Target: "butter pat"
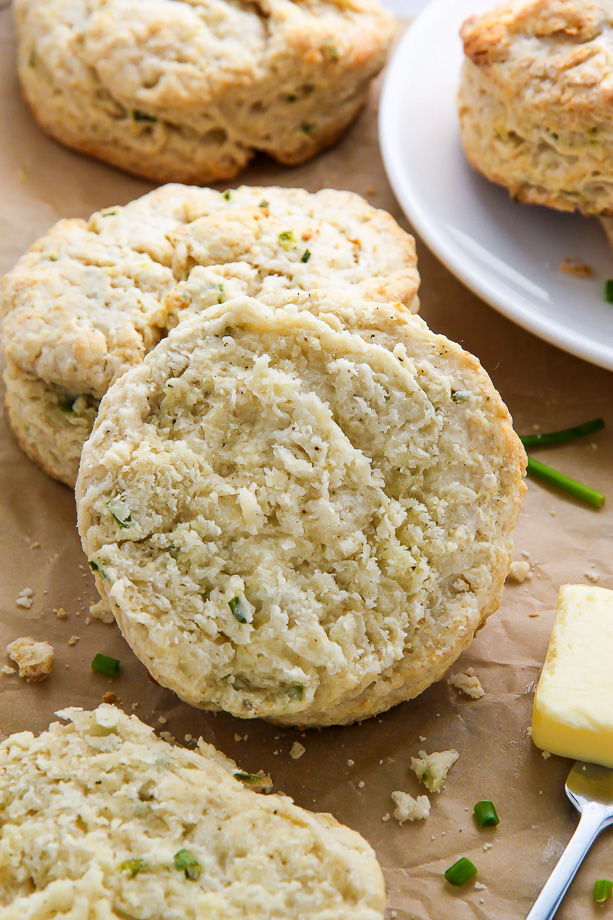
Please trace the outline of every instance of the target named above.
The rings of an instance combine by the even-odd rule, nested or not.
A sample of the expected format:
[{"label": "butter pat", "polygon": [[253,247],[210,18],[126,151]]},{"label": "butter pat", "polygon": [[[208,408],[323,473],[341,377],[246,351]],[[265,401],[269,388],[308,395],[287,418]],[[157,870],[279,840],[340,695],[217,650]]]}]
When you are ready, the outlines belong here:
[{"label": "butter pat", "polygon": [[539,748],[566,757],[613,767],[613,591],[588,585],[565,585],[560,588],[556,618],[545,662],[535,695],[531,738]]}]

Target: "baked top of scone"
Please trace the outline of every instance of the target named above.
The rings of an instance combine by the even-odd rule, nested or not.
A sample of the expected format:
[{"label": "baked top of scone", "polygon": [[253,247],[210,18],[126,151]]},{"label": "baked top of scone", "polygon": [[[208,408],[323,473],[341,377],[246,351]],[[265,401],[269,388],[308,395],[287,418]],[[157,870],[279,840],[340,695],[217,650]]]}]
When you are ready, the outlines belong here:
[{"label": "baked top of scone", "polygon": [[84,448],[76,490],[80,535],[100,592],[110,603],[125,637],[154,677],[193,705],[298,724],[330,724],[364,718],[422,691],[445,671],[499,602],[511,555],[511,536],[522,497],[525,456],[506,409],[477,360],[395,304],[376,304],[337,294],[281,292],[263,301],[239,296],[183,322],[135,368],[121,378],[103,398],[94,430]]},{"label": "baked top of scone", "polygon": [[[585,127],[601,123],[604,131],[608,134],[610,106],[613,95],[613,6],[604,0],[516,0],[496,6],[484,14],[473,16],[464,23],[461,33],[466,56],[487,75],[490,87],[495,84],[499,93],[531,116],[542,118],[546,125],[555,120],[556,126],[580,133]],[[590,139],[575,137],[575,144],[599,142],[595,133]]]},{"label": "baked top of scone", "polygon": [[309,4],[284,0],[247,3],[231,0],[16,0],[19,76],[27,100],[43,128],[61,142],[158,182],[179,181],[200,184],[234,176],[258,150],[289,164],[304,161],[338,137],[363,106],[371,79],[381,70],[394,32],[394,18],[374,0],[316,0]]},{"label": "baked top of scone", "polygon": [[313,194],[300,189],[242,187],[224,193],[205,188],[168,185],[124,206],[97,211],[89,220],[61,220],[25,254],[3,280],[0,307],[7,360],[45,383],[64,388],[75,398],[86,394],[100,399],[110,384],[128,368],[139,362],[177,320],[177,298],[165,301],[166,295],[198,265],[219,268],[219,277],[211,282],[213,303],[225,300],[224,275],[247,294],[292,287],[308,291],[321,285],[355,290],[358,295],[380,300],[401,299],[410,310],[418,310],[415,241],[384,211],[374,209],[354,193],[326,189]]},{"label": "baked top of scone", "polygon": [[196,752],[161,741],[146,724],[105,703],[92,712],[69,708],[57,714],[70,724],[54,723],[36,738],[29,731],[13,735],[0,744],[0,851],[3,855],[0,879],[0,910],[4,920],[47,919],[61,917],[186,918],[223,917],[250,920],[382,920],[385,901],[383,877],[372,849],[360,835],[336,822],[330,815],[309,813],[282,795],[258,795],[236,777],[242,775],[235,764],[210,745],[200,741]]}]

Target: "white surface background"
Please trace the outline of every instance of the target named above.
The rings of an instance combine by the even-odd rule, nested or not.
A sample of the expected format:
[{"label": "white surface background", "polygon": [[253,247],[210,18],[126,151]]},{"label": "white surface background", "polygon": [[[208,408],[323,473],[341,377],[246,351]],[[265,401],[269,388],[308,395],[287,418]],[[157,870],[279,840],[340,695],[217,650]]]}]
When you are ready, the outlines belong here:
[{"label": "white surface background", "polygon": [[384,6],[390,9],[399,17],[406,18],[414,17],[428,4],[429,0],[382,0]]}]

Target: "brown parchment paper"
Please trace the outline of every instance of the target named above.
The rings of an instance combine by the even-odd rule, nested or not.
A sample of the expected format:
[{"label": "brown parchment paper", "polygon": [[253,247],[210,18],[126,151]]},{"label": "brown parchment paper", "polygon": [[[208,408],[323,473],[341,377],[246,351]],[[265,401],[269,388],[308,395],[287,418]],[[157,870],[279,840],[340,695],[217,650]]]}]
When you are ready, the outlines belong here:
[{"label": "brown parchment paper", "polygon": [[[556,429],[602,415],[611,427],[595,438],[547,451],[547,461],[608,493],[608,506],[596,513],[531,481],[516,535],[516,559],[529,558],[534,575],[522,585],[508,584],[500,611],[492,617],[451,673],[474,666],[487,693],[480,701],[469,700],[442,681],[414,701],[399,706],[382,716],[354,726],[303,733],[193,710],[168,691],[153,685],[115,627],[89,618],[89,605],[97,599],[75,528],[74,498],[71,491],[46,477],[21,454],[0,418],[0,666],[6,643],[23,634],[50,641],[56,649],[56,670],[47,682],[34,686],[0,672],[0,733],[45,729],[57,709],[70,705],[95,707],[109,688],[117,693],[121,706],[186,744],[186,736],[203,736],[249,771],[263,769],[271,773],[276,789],[291,795],[300,806],[329,812],[364,835],[374,847],[386,874],[389,917],[416,920],[514,920],[525,916],[575,827],[576,817],[562,790],[571,762],[555,757],[544,760],[528,738],[533,691],[549,638],[560,583],[586,581],[586,572],[598,573],[600,585],[613,588],[613,376],[549,346],[510,323],[465,289],[419,241],[422,315],[433,329],[457,340],[480,358],[511,409],[518,430]],[[60,217],[87,216],[96,208],[125,203],[147,191],[151,186],[60,147],[41,133],[20,98],[15,75],[14,41],[10,9],[0,2],[0,273],[4,273],[33,241]],[[288,169],[262,159],[239,179],[247,183],[346,188],[358,192],[408,226],[386,181],[378,149],[375,92],[370,105],[339,145],[302,168]],[[452,748],[461,753],[442,794],[433,796],[430,819],[403,826],[382,817],[393,810],[391,791],[425,792],[409,769],[411,755]],[[564,920],[587,920],[603,914],[591,899],[594,879],[613,876],[613,833],[604,833],[592,850],[557,916]],[[443,880],[443,871],[463,854],[476,862],[481,891],[472,882],[456,891]],[[485,798],[494,800],[502,821],[497,829],[478,830],[471,815],[474,802]],[[91,672],[90,661],[98,650],[121,659],[120,675],[113,680]],[[33,589],[33,604],[28,611],[15,605],[20,590]],[[302,758],[292,761],[288,752],[296,739],[307,749]],[[69,618],[58,620],[53,610],[64,606]]]}]

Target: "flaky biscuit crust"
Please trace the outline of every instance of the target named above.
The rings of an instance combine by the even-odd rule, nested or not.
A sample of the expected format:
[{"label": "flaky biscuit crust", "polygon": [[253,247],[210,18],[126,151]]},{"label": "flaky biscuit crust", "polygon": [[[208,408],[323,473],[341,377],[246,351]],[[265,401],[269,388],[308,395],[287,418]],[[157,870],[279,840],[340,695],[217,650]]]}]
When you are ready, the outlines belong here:
[{"label": "flaky biscuit crust", "polygon": [[153,181],[202,184],[235,177],[257,151],[267,153],[286,164],[299,164],[336,140],[364,104],[371,79],[381,70],[394,29],[393,18],[374,0],[323,0],[307,5],[286,0],[241,4],[220,0],[157,0],[153,3],[133,0],[16,0],[19,76],[26,99],[43,129],[62,143]]},{"label": "flaky biscuit crust", "polygon": [[107,208],[88,219],[60,221],[27,252],[2,282],[0,302],[5,350],[8,418],[21,446],[36,463],[66,484],[74,485],[81,448],[90,431],[99,401],[114,380],[137,362],[185,315],[181,292],[194,271],[200,272],[200,297],[191,299],[190,310],[221,302],[234,293],[254,294],[287,288],[309,291],[318,287],[352,289],[359,296],[378,301],[401,300],[409,311],[418,310],[418,277],[414,240],[385,212],[372,208],[356,194],[330,189],[311,194],[301,189],[243,187],[225,192],[169,184],[123,207]]},{"label": "flaky biscuit crust", "polygon": [[336,821],[331,815],[312,813],[293,804],[289,796],[256,794],[258,776],[241,772],[234,762],[200,739],[195,750],[167,743],[136,717],[104,703],[91,713],[74,707],[57,713],[67,724],[54,723],[37,737],[28,732],[13,734],[0,744],[0,850],[3,854],[0,905],[3,920],[55,920],[59,917],[231,918],[247,920],[383,920],[385,897],[383,876],[372,848],[359,834]]},{"label": "flaky biscuit crust", "polygon": [[80,535],[102,597],[109,602],[126,639],[156,679],[193,705],[286,724],[322,726],[364,719],[418,694],[443,675],[499,603],[512,552],[512,535],[524,490],[525,455],[506,408],[476,359],[397,305],[368,303],[321,292],[300,295],[290,291],[263,300],[241,297],[207,309],[179,325],[145,360],[115,383],[103,399],[92,435],[84,447],[76,492]]},{"label": "flaky biscuit crust", "polygon": [[613,212],[613,133],[610,116],[613,99],[613,7],[604,0],[515,0],[465,22],[461,31],[465,54],[458,100],[463,145],[470,164],[489,179],[507,187],[512,196],[523,202],[541,204],[565,211],[576,210],[586,215],[606,215]]}]

